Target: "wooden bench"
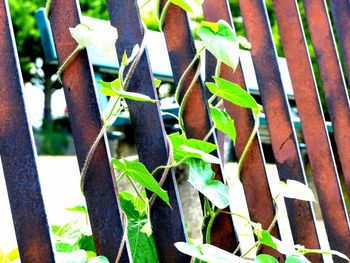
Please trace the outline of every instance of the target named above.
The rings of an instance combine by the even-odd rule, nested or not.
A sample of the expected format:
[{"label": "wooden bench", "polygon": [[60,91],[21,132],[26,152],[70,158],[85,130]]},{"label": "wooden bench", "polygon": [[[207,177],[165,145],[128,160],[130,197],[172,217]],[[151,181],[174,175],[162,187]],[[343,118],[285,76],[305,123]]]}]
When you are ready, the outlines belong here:
[{"label": "wooden bench", "polygon": [[[343,72],[341,68],[326,4],[324,0],[303,0],[307,21],[321,76],[341,164],[341,168],[348,190],[342,191],[320,103],[298,10],[295,1],[275,1],[274,5],[294,94],[323,219],[331,249],[340,251],[350,256],[350,233],[348,216],[342,194],[350,194],[350,109]],[[54,255],[37,173],[34,145],[26,116],[22,92],[23,86],[7,2],[3,0],[0,4],[0,30],[2,37],[0,43],[0,154],[6,181],[15,229],[22,262],[55,262]],[[280,179],[284,181],[290,178],[306,184],[305,175],[284,85],[263,0],[241,0],[239,4],[248,39],[252,45],[251,56],[263,106],[272,147]],[[114,262],[123,232],[121,213],[110,167],[110,154],[104,137],[94,154],[86,179],[85,195],[97,252]],[[76,150],[80,168],[84,165],[87,154],[101,127],[101,119],[96,92],[95,76],[87,52],[83,51],[74,60],[64,73],[63,82]],[[163,187],[168,191],[172,210],[157,198],[152,208],[153,230],[160,262],[188,262],[189,258],[175,249],[173,243],[187,240],[173,172],[170,171]],[[129,107],[139,157],[149,170],[166,163],[168,158],[166,139],[159,104],[130,103]],[[251,220],[262,224],[263,228],[267,228],[275,213],[267,178],[267,173],[259,136],[257,135],[249,152],[241,174]],[[175,85],[195,54],[194,43],[185,11],[171,4],[164,25],[164,34],[173,78]],[[75,0],[54,0],[49,17],[59,65],[75,49],[76,45],[67,28],[80,24],[80,11]],[[136,43],[141,43],[143,35],[135,1],[107,1],[111,24],[119,29],[119,38],[116,49],[119,60],[125,50],[130,51]],[[313,210],[309,202],[285,199],[294,243],[318,249],[319,243]],[[186,113],[184,117],[187,133],[190,137],[203,139],[212,126],[208,114],[203,83],[199,78],[188,101]],[[350,35],[346,32],[350,26],[350,4],[348,0],[329,0],[348,79],[350,79]],[[252,113],[248,110],[225,104],[227,110],[235,121],[237,130],[237,141],[234,148],[235,154],[239,159],[253,127]],[[213,244],[232,252],[238,242],[230,215],[220,214],[215,222],[211,238]],[[154,98],[156,94],[153,83],[148,56],[143,54],[130,84],[130,91],[140,92]],[[223,19],[232,24],[231,16],[226,0],[205,0],[203,6],[205,20],[212,21]],[[244,60],[234,74],[226,67],[222,67],[222,76],[237,83],[244,89],[249,83],[244,75]],[[215,177],[223,180],[222,165],[214,165]],[[205,79],[209,81],[213,73],[213,68],[207,66]],[[311,262],[322,262],[321,255],[310,255]],[[126,248],[121,262],[129,262]],[[277,225],[272,231],[273,235],[279,237]],[[215,134],[210,141],[218,142]],[[271,253],[277,257],[284,258],[276,252]],[[334,257],[334,262],[341,262],[338,258]],[[158,154],[149,153],[150,148]],[[162,7],[167,1],[161,0]]]}]

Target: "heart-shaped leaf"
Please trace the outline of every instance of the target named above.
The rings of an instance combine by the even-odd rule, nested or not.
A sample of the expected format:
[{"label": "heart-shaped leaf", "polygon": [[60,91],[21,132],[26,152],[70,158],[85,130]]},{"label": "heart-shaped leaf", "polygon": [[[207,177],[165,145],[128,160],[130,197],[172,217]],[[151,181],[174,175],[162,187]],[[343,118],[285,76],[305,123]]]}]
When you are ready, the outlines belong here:
[{"label": "heart-shaped leaf", "polygon": [[259,110],[259,107],[257,103],[253,97],[246,91],[243,89],[238,85],[229,81],[218,77],[214,77],[216,83],[208,82],[207,81],[206,85],[212,94],[215,94],[220,97],[236,105],[243,107],[255,109]]},{"label": "heart-shaped leaf", "polygon": [[234,70],[235,70],[238,64],[239,58],[239,47],[235,32],[233,28],[226,22],[220,19],[217,23],[206,22],[202,22],[198,29],[196,31],[197,35],[200,37],[205,46],[216,58],[229,66]]},{"label": "heart-shaped leaf", "polygon": [[315,197],[311,189],[306,185],[297,181],[293,180],[287,180],[286,183],[282,181],[281,180],[279,185],[280,187],[279,193],[283,196],[288,198],[292,198],[307,201],[316,201]]},{"label": "heart-shaped leaf", "polygon": [[93,26],[84,24],[79,24],[74,28],[69,28],[70,32],[72,36],[76,41],[80,45],[78,46],[89,48],[89,47],[94,48],[102,52],[107,56],[112,56],[115,49],[115,44],[118,37],[118,33],[116,28],[110,25],[105,26],[102,28],[94,28]]},{"label": "heart-shaped leaf", "polygon": [[205,162],[199,159],[190,159],[186,162],[189,166],[189,182],[200,192],[205,196],[217,207],[221,209],[226,208],[229,204],[229,192],[228,187],[218,180],[214,180],[215,175],[211,168],[210,163]]}]

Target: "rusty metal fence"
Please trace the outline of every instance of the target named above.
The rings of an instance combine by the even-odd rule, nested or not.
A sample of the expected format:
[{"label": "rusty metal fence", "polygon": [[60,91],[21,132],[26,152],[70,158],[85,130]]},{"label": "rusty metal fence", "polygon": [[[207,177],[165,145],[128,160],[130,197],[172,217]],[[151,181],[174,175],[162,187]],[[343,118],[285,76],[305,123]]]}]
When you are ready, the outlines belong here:
[{"label": "rusty metal fence", "polygon": [[[323,219],[331,249],[338,250],[350,256],[350,238],[349,221],[342,194],[350,194],[350,110],[344,74],[342,70],[326,1],[322,0],[303,0],[306,19],[317,61],[332,123],[342,171],[348,190],[342,193],[338,173],[324,119],[297,1],[274,0],[274,9],[293,86],[294,93]],[[7,1],[1,0],[0,8],[0,150],[18,244],[22,262],[55,262],[36,166],[35,146],[25,111],[22,91],[23,85]],[[306,184],[305,173],[277,62],[277,57],[264,0],[241,0],[239,4],[247,36],[252,45],[251,53],[280,180],[292,179]],[[121,215],[114,175],[110,161],[110,155],[105,136],[93,156],[87,176],[85,195],[97,252],[114,263],[123,234]],[[65,71],[63,84],[78,161],[81,168],[92,144],[101,128],[101,117],[97,102],[93,72],[86,51],[82,51]],[[169,194],[172,210],[158,199],[153,205],[152,214],[155,241],[161,262],[189,262],[189,257],[176,250],[173,244],[187,239],[174,173],[170,170],[164,185]],[[168,158],[166,135],[158,104],[130,103],[129,107],[139,157],[149,170],[165,164]],[[266,228],[273,219],[275,213],[267,178],[266,166],[259,136],[255,137],[242,170],[242,179],[251,219]],[[195,55],[194,42],[186,13],[176,5],[170,5],[164,24],[164,32],[175,82],[176,84]],[[118,28],[119,38],[116,49],[120,60],[125,49],[130,52],[136,43],[140,44],[143,38],[143,29],[138,12],[136,0],[106,0],[112,26]],[[68,29],[80,23],[80,8],[77,0],[54,0],[49,17],[60,65],[77,46]],[[309,202],[294,200],[285,200],[294,242],[310,248],[319,248],[319,241],[316,230],[314,212]],[[206,92],[201,78],[199,77],[189,98],[184,114],[186,132],[190,137],[202,139],[212,129],[206,101]],[[346,0],[329,0],[336,32],[348,79],[350,68],[350,2]],[[236,157],[240,157],[254,125],[252,114],[249,110],[225,104],[227,110],[236,123],[237,141],[234,149]],[[233,252],[238,243],[230,214],[219,214],[212,231],[212,244]],[[129,85],[130,91],[139,92],[157,98],[146,50],[142,56]],[[204,18],[209,21],[225,20],[233,26],[232,19],[227,0],[205,0],[203,4]],[[245,82],[241,66],[234,73],[227,67],[223,66],[221,75],[245,88]],[[223,180],[223,167],[216,164],[213,168],[217,179]],[[283,262],[283,256],[263,246],[261,252],[273,254]],[[193,68],[183,86],[185,92],[195,72]],[[130,262],[127,245],[123,252],[122,262]],[[322,262],[321,255],[313,255],[308,258],[313,262]],[[206,67],[206,79],[213,75],[214,68]],[[274,236],[279,237],[277,225],[272,232]],[[213,135],[211,141],[217,143],[218,139]],[[168,1],[162,0],[161,7]]]}]

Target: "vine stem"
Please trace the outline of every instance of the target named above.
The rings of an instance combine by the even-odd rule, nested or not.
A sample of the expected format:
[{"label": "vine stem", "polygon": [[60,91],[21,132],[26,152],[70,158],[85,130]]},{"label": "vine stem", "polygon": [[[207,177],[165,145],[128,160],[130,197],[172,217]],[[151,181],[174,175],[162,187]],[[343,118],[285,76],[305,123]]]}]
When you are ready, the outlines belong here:
[{"label": "vine stem", "polygon": [[214,132],[216,128],[214,122],[211,128],[203,140],[204,141],[208,141],[210,137]]},{"label": "vine stem", "polygon": [[[81,177],[80,184],[81,190],[84,194],[85,188],[85,182],[87,171],[92,159],[92,157],[95,152],[97,147],[107,128],[109,122],[105,121],[99,133],[93,143],[88,153],[84,164],[81,173]],[[109,115],[106,119],[107,120],[109,119],[111,115],[119,101],[119,99],[117,99],[113,106],[113,107]],[[121,111],[121,107],[116,114],[119,115]]]},{"label": "vine stem", "polygon": [[205,50],[205,46],[203,46],[197,53],[196,55],[186,69],[182,75],[180,79],[176,88],[175,95],[175,100],[177,104],[180,104],[179,101],[180,94],[181,88],[185,80],[191,69],[192,69],[196,62],[200,57],[201,52]]},{"label": "vine stem", "polygon": [[123,211],[124,221],[124,226],[123,235],[119,248],[116,260],[115,259],[115,263],[119,263],[122,255],[122,252],[126,242],[128,230],[128,225],[127,218],[124,212]]},{"label": "vine stem", "polygon": [[162,10],[159,20],[159,29],[162,33],[163,31],[163,27],[165,19],[166,14],[170,6],[171,2],[168,0],[165,4]]},{"label": "vine stem", "polygon": [[241,256],[243,258],[249,254],[254,248],[260,245],[260,241],[256,241],[254,245]]},{"label": "vine stem", "polygon": [[221,66],[222,62],[221,61],[217,61],[217,64],[215,70],[215,77],[220,77],[221,70]]},{"label": "vine stem", "polygon": [[209,244],[211,243],[211,229],[215,219],[217,216],[217,215],[223,210],[219,209],[218,210],[212,213],[209,221],[207,226],[206,235],[206,243]]},{"label": "vine stem", "polygon": [[[101,139],[107,128],[107,122],[105,122],[102,127],[87,155],[84,165],[81,172],[81,179],[80,186],[83,193],[84,193],[85,184],[87,171],[91,161],[94,153]],[[142,43],[138,52],[127,73],[123,87],[124,91],[125,90],[127,89],[131,78],[134,72],[136,67],[138,64],[145,49],[146,45],[146,41],[147,29],[143,25],[144,33]],[[118,99],[113,106],[113,110],[115,108],[118,102]],[[112,112],[113,111],[111,111],[108,118],[111,116]],[[70,57],[74,58],[73,53]]]},{"label": "vine stem", "polygon": [[246,156],[254,139],[259,127],[259,118],[258,113],[259,115],[260,110],[256,110],[254,113],[254,115],[255,121],[253,130],[250,136],[242,154],[240,160],[239,158],[238,167],[238,178],[240,178],[240,176],[243,164]]},{"label": "vine stem", "polygon": [[[168,137],[166,137],[168,146],[168,159],[167,164],[162,174],[161,178],[159,182],[159,186],[162,187],[166,179],[170,168],[171,168],[170,165],[172,164],[173,160],[173,146],[171,142]],[[153,193],[149,201],[149,206],[152,206],[152,203],[153,205],[155,198],[158,196],[154,193]],[[154,171],[153,170],[152,175],[156,172]]]},{"label": "vine stem", "polygon": [[181,161],[171,163],[170,165],[160,166],[159,166],[156,168],[155,169],[151,174],[153,175],[158,171],[161,169],[165,169],[169,168],[168,169],[176,167],[180,165],[185,162],[188,158],[189,157],[185,157],[180,160]]},{"label": "vine stem", "polygon": [[140,10],[150,3],[152,0],[149,0],[147,1],[140,6],[139,9]]},{"label": "vine stem", "polygon": [[84,49],[85,49],[85,46],[78,45],[75,49],[64,62],[59,68],[56,74],[57,74],[58,79],[62,84],[62,80],[61,77],[63,72],[69,64],[78,53]]},{"label": "vine stem", "polygon": [[201,64],[201,60],[199,60],[198,66],[194,76],[182,100],[179,111],[179,121],[180,127],[183,133],[185,133],[185,128],[183,118],[182,118],[185,107],[185,106],[193,88],[194,88],[196,82],[199,76],[200,72]]}]

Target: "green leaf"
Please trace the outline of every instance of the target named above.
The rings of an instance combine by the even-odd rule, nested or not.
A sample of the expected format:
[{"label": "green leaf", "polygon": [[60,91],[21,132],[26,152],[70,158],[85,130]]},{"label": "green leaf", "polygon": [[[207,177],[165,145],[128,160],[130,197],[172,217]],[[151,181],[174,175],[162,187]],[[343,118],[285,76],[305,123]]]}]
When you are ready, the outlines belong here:
[{"label": "green leaf", "polygon": [[61,262],[78,263],[84,263],[88,260],[86,251],[82,250],[78,250],[68,253],[64,252],[60,252],[56,253],[57,258],[57,262]]},{"label": "green leaf", "polygon": [[210,113],[216,128],[224,133],[231,138],[231,139],[235,144],[236,138],[236,131],[235,127],[234,122],[225,110],[216,108],[214,107],[210,107]]},{"label": "green leaf", "polygon": [[263,244],[273,248],[273,249],[277,250],[277,246],[273,239],[273,238],[268,230],[264,230],[261,228],[261,224],[256,224],[253,230],[254,234],[257,236],[258,240],[259,241]]},{"label": "green leaf", "polygon": [[102,86],[101,91],[101,93],[107,96],[113,97],[117,97],[118,95],[114,90],[111,84],[111,82],[106,82],[102,80],[99,80],[96,82]]},{"label": "green leaf", "polygon": [[91,46],[94,40],[91,37],[92,30],[88,25],[84,24],[78,24],[77,26],[73,28],[69,28],[70,32],[72,36],[79,45],[82,46],[86,47]]},{"label": "green leaf", "polygon": [[164,202],[170,206],[169,200],[168,193],[161,188],[158,183],[147,169],[141,162],[135,161],[129,161],[125,159],[121,160],[113,159],[112,162],[115,167],[123,173],[124,173],[149,190],[157,194]]},{"label": "green leaf", "polygon": [[106,25],[102,28],[94,25],[79,24],[74,28],[69,28],[70,32],[72,36],[81,47],[94,48],[98,50],[103,53],[107,57],[115,54],[115,44],[118,37],[118,33],[116,28],[110,25]]},{"label": "green leaf", "polygon": [[11,250],[6,256],[9,262],[12,262],[20,259],[20,256],[18,248],[14,248],[16,249]]},{"label": "green leaf", "polygon": [[211,168],[211,164],[198,159],[190,159],[186,162],[189,166],[190,171],[189,172],[189,181],[193,186],[213,203],[217,207],[221,209],[226,208],[229,204],[229,192],[228,187],[221,182],[217,180],[213,180],[215,175]]},{"label": "green leaf", "polygon": [[123,54],[121,65],[124,67],[126,67],[134,60],[138,53],[140,48],[138,44],[136,44],[133,48],[133,49],[130,56],[128,57],[126,53],[126,50]]},{"label": "green leaf", "polygon": [[189,2],[192,2],[193,5],[194,1],[192,0],[170,0],[171,3],[180,7],[186,11],[192,13],[193,15],[194,11],[193,8]]},{"label": "green leaf", "polygon": [[300,245],[295,245],[295,249],[296,248],[298,253],[305,255],[306,254],[320,254],[331,255],[335,255],[346,260],[346,261],[350,262],[349,256],[348,258],[345,254],[344,254],[338,251],[334,250],[330,250],[314,249],[308,249],[304,247],[306,246]]},{"label": "green leaf", "polygon": [[251,44],[245,37],[241,36],[237,36],[237,40],[239,44],[240,45],[244,48],[247,49],[251,49]]},{"label": "green leaf", "polygon": [[154,78],[154,82],[155,88],[157,88],[161,85],[162,81],[156,78]]},{"label": "green leaf", "polygon": [[205,260],[203,255],[200,249],[197,247],[189,243],[183,242],[176,242],[174,245],[179,251],[183,253],[192,257],[194,257],[201,260]]},{"label": "green leaf", "polygon": [[72,252],[76,250],[76,248],[75,244],[70,244],[63,242],[56,241],[55,243],[55,247],[57,252]]},{"label": "green leaf", "polygon": [[203,27],[207,27],[211,29],[214,33],[218,33],[219,29],[219,26],[217,22],[202,21],[200,25]]},{"label": "green leaf", "polygon": [[120,199],[121,205],[123,210],[126,215],[128,222],[128,239],[131,251],[133,262],[138,263],[148,263],[159,262],[156,248],[153,236],[148,236],[143,231],[142,233],[142,228],[148,223],[147,214],[145,213],[140,213],[135,205],[137,200],[129,193],[124,192],[120,194]]},{"label": "green leaf", "polygon": [[122,60],[121,65],[125,67],[128,66],[129,63],[128,58],[125,50],[122,57]]},{"label": "green leaf", "polygon": [[144,217],[146,216],[146,212],[144,211],[140,211],[136,206],[136,199],[131,193],[127,192],[121,192],[119,193],[121,205],[123,209],[124,212],[128,218],[135,218]]},{"label": "green leaf", "polygon": [[195,139],[188,139],[184,136],[177,133],[169,135],[169,139],[172,143],[173,149],[174,160],[178,162],[185,157],[192,158],[196,158],[210,160],[216,163],[221,162],[216,157],[212,155],[207,155],[218,147],[214,144]]},{"label": "green leaf", "polygon": [[216,58],[229,66],[234,70],[235,70],[238,64],[239,58],[239,49],[238,42],[236,38],[236,34],[233,28],[226,22],[222,20],[220,20],[216,23],[202,22],[196,32],[201,39],[205,46]]},{"label": "green leaf", "polygon": [[96,252],[96,249],[94,244],[94,240],[92,235],[88,235],[82,234],[81,237],[78,242],[77,247],[80,249],[84,249],[82,250]]},{"label": "green leaf", "polygon": [[269,255],[263,254],[261,254],[257,256],[255,262],[258,263],[278,263],[278,260],[275,258]]},{"label": "green leaf", "polygon": [[217,157],[206,153],[200,150],[186,146],[187,145],[181,145],[179,148],[179,150],[181,150],[185,151],[188,155],[192,157],[201,159],[204,161],[211,163],[217,163],[217,164],[221,163],[220,159]]},{"label": "green leaf", "polygon": [[79,212],[85,214],[83,215],[87,215],[88,213],[87,209],[86,207],[82,205],[79,205],[71,208],[67,208],[64,210],[75,212]]},{"label": "green leaf", "polygon": [[89,258],[87,261],[87,263],[110,263],[108,259],[106,257],[102,256],[97,256],[99,257]]},{"label": "green leaf", "polygon": [[257,103],[253,97],[246,91],[240,87],[240,86],[229,81],[218,77],[214,77],[216,84],[211,82],[207,82],[206,85],[210,91],[211,93],[215,94],[220,97],[236,105],[243,107],[250,108],[258,110],[259,108],[258,104]]},{"label": "green leaf", "polygon": [[261,233],[261,238],[260,236],[259,241],[263,244],[273,248],[273,249],[277,250],[277,247],[274,241],[273,240],[271,235],[269,231],[267,230],[263,230]]},{"label": "green leaf", "polygon": [[114,90],[114,91],[117,95],[126,99],[143,102],[148,102],[155,103],[158,101],[154,99],[152,99],[148,96],[140,93],[130,92],[125,91],[121,90]]},{"label": "green leaf", "polygon": [[279,191],[280,195],[288,198],[292,198],[306,201],[315,202],[316,202],[315,196],[314,195],[311,189],[306,185],[297,181],[293,180],[287,180],[286,183],[282,181],[281,180],[279,185],[280,187]]},{"label": "green leaf", "polygon": [[[145,216],[146,214],[146,210],[147,206],[138,196],[134,196],[132,193],[128,192],[120,192],[119,194],[122,198],[123,200],[132,202],[134,207],[140,215]],[[144,198],[145,199],[147,199],[147,197],[145,192],[144,190],[141,194]],[[125,214],[132,213],[133,213],[133,209],[132,211],[127,211],[129,212]],[[132,216],[135,217],[136,217],[136,215]]]},{"label": "green leaf", "polygon": [[285,263],[311,263],[307,258],[301,255],[292,255],[287,257]]},{"label": "green leaf", "polygon": [[97,252],[91,251],[86,251],[87,257],[88,259],[93,258],[97,256],[96,253]]},{"label": "green leaf", "polygon": [[75,243],[80,237],[82,226],[79,220],[73,220],[60,227],[56,232],[55,234],[55,238],[70,240],[72,240],[72,241],[68,243]]},{"label": "green leaf", "polygon": [[189,243],[182,242],[178,242],[174,244],[177,249],[181,252],[206,262],[225,263],[233,263],[231,262],[240,263],[245,262],[247,261],[243,259],[228,252],[224,250],[209,244],[204,244],[197,247]]}]

